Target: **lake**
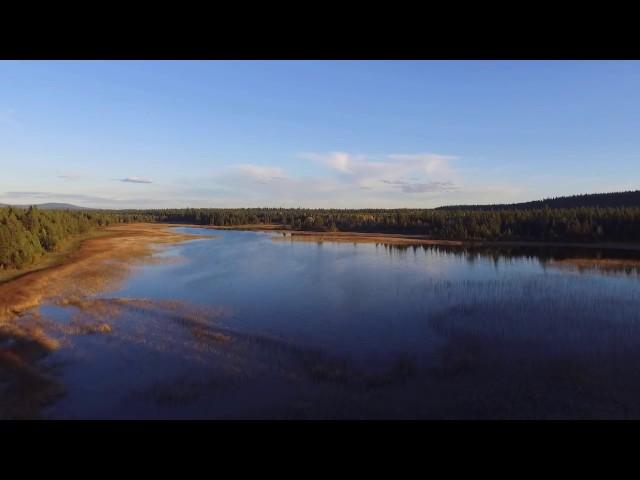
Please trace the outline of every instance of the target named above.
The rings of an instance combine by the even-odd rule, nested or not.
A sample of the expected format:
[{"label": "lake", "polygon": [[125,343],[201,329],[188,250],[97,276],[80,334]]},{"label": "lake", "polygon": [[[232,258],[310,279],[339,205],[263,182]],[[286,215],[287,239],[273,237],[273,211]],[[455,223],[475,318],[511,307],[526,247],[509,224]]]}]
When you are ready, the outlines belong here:
[{"label": "lake", "polygon": [[[553,249],[475,249],[448,247],[294,241],[289,238],[273,240],[275,233],[186,228],[178,231],[212,236],[162,248],[156,255],[158,262],[134,268],[131,276],[114,291],[102,292],[83,304],[44,304],[39,312],[67,330],[55,333],[64,343],[44,361],[67,391],[43,412],[46,418],[640,418],[640,277],[635,267],[591,268],[571,264],[576,257],[637,261],[637,254]],[[85,328],[97,324],[108,326],[104,332]]]}]

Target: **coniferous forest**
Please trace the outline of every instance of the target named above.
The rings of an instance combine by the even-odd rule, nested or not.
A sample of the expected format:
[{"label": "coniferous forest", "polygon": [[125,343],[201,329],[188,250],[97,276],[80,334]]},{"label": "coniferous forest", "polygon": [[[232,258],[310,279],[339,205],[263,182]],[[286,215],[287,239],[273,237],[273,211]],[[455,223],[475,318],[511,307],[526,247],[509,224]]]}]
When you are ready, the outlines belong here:
[{"label": "coniferous forest", "polygon": [[568,197],[521,204],[482,206],[463,206],[434,209],[345,209],[225,208],[126,210],[90,210],[58,211],[33,208],[0,208],[0,269],[23,268],[31,264],[44,254],[55,251],[68,238],[109,224],[135,221],[180,223],[213,226],[225,226],[275,224],[287,229],[329,232],[338,231],[414,234],[437,239],[512,241],[579,242],[640,242],[640,192],[624,192],[617,194],[602,194]]},{"label": "coniferous forest", "polygon": [[20,269],[32,264],[45,254],[56,251],[64,241],[74,236],[89,232],[93,228],[105,226],[114,223],[138,220],[144,220],[142,216],[131,214],[123,215],[98,211],[69,211],[41,210],[35,207],[25,208],[10,208],[0,208],[0,270],[12,268]]},{"label": "coniferous forest", "polygon": [[293,230],[326,231],[341,231],[424,235],[436,239],[477,240],[544,241],[597,242],[640,242],[640,208],[593,208],[547,209],[477,211],[460,209],[453,210],[413,209],[385,210],[291,209],[264,208],[234,209],[191,209],[147,210],[139,212],[158,221],[165,222],[226,226],[264,224],[276,224]]}]

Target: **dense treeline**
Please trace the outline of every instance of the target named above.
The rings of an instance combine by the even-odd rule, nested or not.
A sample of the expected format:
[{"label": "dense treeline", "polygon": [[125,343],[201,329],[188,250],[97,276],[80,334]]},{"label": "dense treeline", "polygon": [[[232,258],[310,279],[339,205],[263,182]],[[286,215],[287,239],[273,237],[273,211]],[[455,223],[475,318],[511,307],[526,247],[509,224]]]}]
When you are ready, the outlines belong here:
[{"label": "dense treeline", "polygon": [[546,207],[534,209],[483,210],[463,209],[452,210],[432,209],[365,209],[357,210],[335,209],[298,209],[266,208],[220,209],[215,208],[193,209],[118,210],[114,211],[100,210],[65,211],[7,208],[0,208],[0,269],[26,267],[44,253],[55,251],[64,240],[73,235],[84,233],[94,227],[129,221],[163,222],[221,226],[272,224],[295,230],[417,234],[436,239],[571,242],[640,242],[640,207],[610,207],[552,208]]},{"label": "dense treeline", "polygon": [[395,210],[368,209],[364,210],[251,208],[247,209],[183,209],[149,210],[138,212],[164,222],[227,226],[251,224],[278,224],[295,230],[369,232],[419,234],[441,239],[477,240],[570,241],[583,242],[608,241],[631,242],[640,241],[640,208],[595,208],[507,210],[474,211],[466,210],[399,209]]},{"label": "dense treeline", "polygon": [[437,208],[440,210],[513,210],[517,209],[522,210],[547,208],[571,208],[594,207],[606,208],[621,207],[640,207],[640,190],[610,193],[583,194],[579,195],[558,197],[535,201],[511,204],[470,205],[445,206]]},{"label": "dense treeline", "polygon": [[115,222],[122,222],[134,220],[153,219],[139,215],[125,215],[95,211],[63,211],[45,210],[32,207],[28,208],[0,208],[0,270],[11,268],[23,268],[30,265],[45,253],[56,251],[65,240],[74,235],[85,233],[95,227],[105,226]]}]

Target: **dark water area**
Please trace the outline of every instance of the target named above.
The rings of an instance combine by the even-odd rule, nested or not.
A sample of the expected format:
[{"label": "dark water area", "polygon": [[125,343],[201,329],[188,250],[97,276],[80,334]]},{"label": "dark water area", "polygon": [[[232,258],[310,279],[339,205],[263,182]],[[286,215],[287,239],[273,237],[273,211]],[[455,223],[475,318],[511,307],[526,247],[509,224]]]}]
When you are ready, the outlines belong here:
[{"label": "dark water area", "polygon": [[[66,393],[43,412],[44,417],[59,418],[640,418],[640,278],[636,267],[637,253],[532,248],[480,249],[272,240],[273,233],[178,228],[182,232],[213,236],[164,248],[157,256],[169,261],[139,267],[119,289],[94,297],[98,309],[43,305],[40,312],[60,325],[75,325],[88,319],[110,325],[108,333],[84,332],[72,336],[45,361],[66,388]],[[573,268],[562,261],[575,258],[628,259],[631,265],[613,268]]]}]

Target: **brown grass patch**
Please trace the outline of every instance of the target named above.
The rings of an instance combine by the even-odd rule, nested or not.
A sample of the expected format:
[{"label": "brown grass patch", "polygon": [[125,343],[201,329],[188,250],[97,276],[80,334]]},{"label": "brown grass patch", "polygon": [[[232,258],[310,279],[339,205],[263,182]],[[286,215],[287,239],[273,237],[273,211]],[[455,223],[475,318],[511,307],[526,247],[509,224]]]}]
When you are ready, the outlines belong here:
[{"label": "brown grass patch", "polygon": [[195,337],[202,340],[212,340],[215,342],[226,344],[232,341],[232,336],[219,332],[211,331],[206,328],[202,326],[197,326],[192,329],[192,332]]},{"label": "brown grass patch", "polygon": [[202,237],[195,235],[180,234],[168,231],[165,224],[122,224],[104,228],[102,236],[85,240],[64,264],[29,273],[23,276],[0,285],[0,322],[5,321],[24,311],[39,305],[42,301],[62,297],[75,297],[79,298],[115,288],[128,276],[132,266],[161,260],[151,258],[159,245],[176,243]]},{"label": "brown grass patch", "polygon": [[[99,233],[81,242],[77,250],[68,256],[64,263],[28,273],[0,285],[0,418],[33,418],[37,416],[41,408],[63,392],[62,386],[45,372],[39,365],[39,361],[60,346],[60,341],[47,335],[45,331],[79,335],[100,333],[109,334],[113,328],[103,320],[119,312],[128,301],[112,302],[85,298],[102,291],[116,288],[129,274],[133,266],[156,261],[152,256],[160,245],[175,243],[202,237],[171,232],[163,224],[123,224],[103,228]],[[73,306],[85,313],[90,312],[91,322],[83,316],[75,316],[67,326],[42,319],[34,310],[43,300],[51,301],[57,299],[60,306]]]},{"label": "brown grass patch", "polygon": [[179,300],[155,300],[140,298],[87,298],[69,297],[58,300],[56,304],[64,307],[68,306],[76,308],[82,316],[89,316],[97,320],[115,317],[126,310],[145,314],[171,316],[182,319],[195,321],[200,320],[204,321],[229,315],[231,311],[222,307],[198,307]]},{"label": "brown grass patch", "polygon": [[345,243],[376,243],[400,245],[435,245],[458,246],[465,245],[462,241],[428,239],[424,237],[418,236],[387,234],[373,234],[342,232],[329,232],[325,233],[313,232],[279,232],[282,234],[273,236],[271,240],[278,241],[332,242]]},{"label": "brown grass patch", "polygon": [[176,226],[211,229],[220,230],[241,230],[245,231],[249,230],[254,231],[276,231],[287,230],[286,226],[278,224],[250,224],[227,226],[203,225],[194,225],[196,224],[182,225],[176,224]]},{"label": "brown grass patch", "polygon": [[593,271],[594,270],[604,273],[617,273],[640,274],[640,260],[632,259],[609,259],[587,258],[570,258],[561,260],[551,260],[547,265],[558,268],[574,270],[581,272]]},{"label": "brown grass patch", "polygon": [[56,325],[57,330],[64,334],[71,335],[83,335],[97,333],[112,333],[113,327],[106,321],[115,318],[125,312],[142,314],[157,317],[165,317],[189,329],[195,338],[204,343],[226,344],[232,341],[232,337],[217,329],[213,326],[212,321],[230,315],[230,311],[222,307],[196,307],[181,301],[169,300],[158,300],[127,298],[76,298],[72,297],[62,299],[57,302],[58,306],[71,307],[77,310],[68,325]]},{"label": "brown grass patch", "polygon": [[271,238],[276,241],[286,240],[291,241],[365,243],[398,244],[403,245],[430,245],[453,246],[486,247],[561,247],[606,250],[640,251],[640,243],[614,242],[597,242],[591,243],[534,241],[516,240],[512,241],[504,240],[450,240],[434,238],[428,235],[362,232],[353,232],[341,231],[337,232],[303,231],[293,230],[283,225],[249,225],[224,227],[220,226],[193,226],[197,227],[228,230],[246,230],[279,232]]},{"label": "brown grass patch", "polygon": [[74,319],[70,324],[61,326],[58,329],[63,333],[69,335],[87,335],[99,333],[104,334],[110,333],[114,330],[108,323],[104,322],[95,323],[80,321]]}]

